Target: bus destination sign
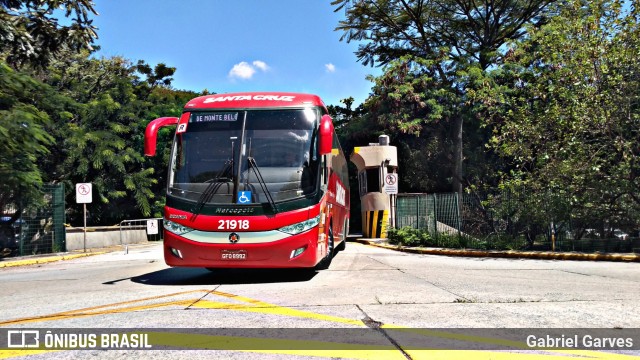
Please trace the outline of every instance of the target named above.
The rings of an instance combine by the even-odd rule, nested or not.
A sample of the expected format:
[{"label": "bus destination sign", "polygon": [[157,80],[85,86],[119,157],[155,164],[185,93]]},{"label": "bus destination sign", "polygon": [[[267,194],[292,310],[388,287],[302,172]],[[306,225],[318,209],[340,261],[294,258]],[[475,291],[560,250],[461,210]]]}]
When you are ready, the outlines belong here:
[{"label": "bus destination sign", "polygon": [[194,114],[192,119],[196,122],[217,122],[238,121],[238,112],[215,112],[217,113]]}]

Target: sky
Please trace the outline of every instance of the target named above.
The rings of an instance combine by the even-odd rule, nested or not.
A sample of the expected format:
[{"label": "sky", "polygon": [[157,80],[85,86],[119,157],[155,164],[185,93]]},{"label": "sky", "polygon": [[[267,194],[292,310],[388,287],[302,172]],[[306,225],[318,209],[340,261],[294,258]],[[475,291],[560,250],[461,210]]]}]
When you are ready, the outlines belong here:
[{"label": "sky", "polygon": [[177,68],[172,85],[176,89],[222,93],[250,91],[283,91],[313,93],[320,96],[327,105],[338,105],[341,99],[353,96],[356,105],[362,103],[369,95],[373,83],[364,78],[369,74],[378,75],[382,72],[377,68],[362,65],[354,54],[357,44],[339,40],[343,32],[333,31],[344,16],[344,11],[335,12],[330,0],[95,0],[95,8],[99,14],[94,21],[99,38],[95,41],[101,48],[97,56],[121,56],[133,61],[142,60],[153,66],[159,62]]}]

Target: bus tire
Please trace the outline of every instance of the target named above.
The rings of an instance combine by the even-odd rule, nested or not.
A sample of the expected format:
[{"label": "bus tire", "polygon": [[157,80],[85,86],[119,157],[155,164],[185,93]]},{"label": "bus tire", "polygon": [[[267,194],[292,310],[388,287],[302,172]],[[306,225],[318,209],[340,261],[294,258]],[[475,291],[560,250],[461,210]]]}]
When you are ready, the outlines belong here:
[{"label": "bus tire", "polygon": [[343,231],[342,241],[336,248],[337,251],[344,251],[346,247],[346,244],[348,232],[348,220],[345,220]]},{"label": "bus tire", "polygon": [[331,262],[333,257],[334,245],[334,241],[332,227],[331,225],[329,228],[328,238],[327,253],[325,257],[317,264],[316,269],[319,270],[323,270],[328,268]]}]

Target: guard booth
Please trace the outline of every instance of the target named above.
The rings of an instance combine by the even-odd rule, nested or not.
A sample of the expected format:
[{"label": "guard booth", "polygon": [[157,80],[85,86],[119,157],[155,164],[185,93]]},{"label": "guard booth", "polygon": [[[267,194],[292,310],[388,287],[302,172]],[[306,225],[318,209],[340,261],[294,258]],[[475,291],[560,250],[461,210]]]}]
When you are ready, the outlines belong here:
[{"label": "guard booth", "polygon": [[397,160],[397,147],[389,145],[389,136],[381,135],[378,143],[370,143],[369,146],[356,147],[349,160],[356,165],[358,173],[359,193],[361,202],[363,238],[387,238],[387,226],[394,226],[396,195],[398,191]]}]

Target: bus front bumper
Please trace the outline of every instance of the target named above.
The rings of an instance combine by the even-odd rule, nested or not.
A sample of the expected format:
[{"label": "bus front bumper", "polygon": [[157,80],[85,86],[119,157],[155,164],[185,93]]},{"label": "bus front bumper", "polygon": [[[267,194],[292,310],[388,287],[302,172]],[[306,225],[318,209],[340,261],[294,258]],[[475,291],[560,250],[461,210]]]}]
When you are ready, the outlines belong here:
[{"label": "bus front bumper", "polygon": [[324,236],[319,237],[317,227],[302,233],[286,237],[280,240],[264,242],[243,243],[244,232],[235,233],[238,237],[237,242],[233,243],[234,239],[227,233],[212,233],[226,237],[224,242],[208,243],[193,241],[165,230],[164,243],[164,256],[166,264],[175,267],[237,268],[312,268],[325,256]]}]

